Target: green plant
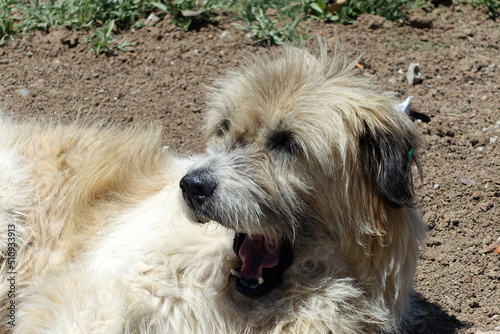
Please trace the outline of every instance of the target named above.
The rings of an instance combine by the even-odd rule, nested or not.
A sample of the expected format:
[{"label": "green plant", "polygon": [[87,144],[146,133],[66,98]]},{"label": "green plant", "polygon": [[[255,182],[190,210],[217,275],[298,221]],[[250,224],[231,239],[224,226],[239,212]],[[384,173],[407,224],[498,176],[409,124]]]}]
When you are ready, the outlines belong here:
[{"label": "green plant", "polygon": [[113,30],[115,26],[115,20],[109,20],[103,27],[102,29],[95,27],[93,27],[94,34],[88,39],[92,47],[89,49],[98,55],[108,56],[114,52],[115,50],[119,50],[123,52],[127,52],[126,47],[130,45],[124,38],[121,43],[117,43],[116,39],[112,35]]},{"label": "green plant", "polygon": [[407,10],[424,7],[431,1],[429,0],[364,0],[360,1],[354,0],[347,0],[340,8],[337,12],[328,12],[328,5],[329,1],[325,0],[307,0],[306,5],[310,10],[312,12],[311,17],[319,19],[339,22],[345,24],[352,24],[361,14],[371,14],[383,17],[389,20],[394,21],[403,22],[406,15]]},{"label": "green plant", "polygon": [[90,44],[90,49],[100,55],[108,55],[117,50],[125,51],[126,47],[130,45],[127,41],[117,42],[112,35],[113,30],[119,30],[133,29],[142,24],[143,19],[147,13],[151,12],[154,8],[150,0],[47,0],[43,1],[37,0],[30,0],[26,4],[18,3],[17,7],[22,15],[19,24],[19,30],[28,31],[37,29],[47,31],[51,28],[67,27],[73,29],[91,29],[93,34],[88,40]]},{"label": "green plant", "polygon": [[500,2],[497,0],[475,0],[475,4],[478,5],[483,5],[487,7],[488,9],[488,14],[491,19],[496,20],[500,15]]},{"label": "green plant", "polygon": [[154,8],[148,0],[47,0],[43,1],[35,0],[30,0],[27,4],[19,7],[23,15],[23,19],[20,28],[24,30],[29,30],[38,29],[47,30],[50,26],[55,28],[63,26],[78,29],[103,26],[107,21],[114,20],[116,25],[123,29],[133,28],[140,24],[141,20]]},{"label": "green plant", "polygon": [[11,12],[17,2],[11,1],[0,1],[0,45],[4,43],[8,39],[12,39],[14,35],[14,19],[11,14]]},{"label": "green plant", "polygon": [[328,8],[329,2],[328,0],[307,0],[305,3],[305,7],[306,11],[308,11],[310,16],[315,19],[322,20],[327,20],[334,21],[338,20],[335,13],[329,12]]},{"label": "green plant", "polygon": [[281,45],[288,41],[297,44],[302,44],[307,37],[305,31],[298,32],[298,26],[305,18],[303,6],[302,2],[295,1],[295,2],[275,0],[276,1],[253,1],[245,0],[240,2],[240,6],[237,14],[239,19],[246,23],[236,27],[251,33],[258,45]]},{"label": "green plant", "polygon": [[212,1],[211,0],[202,2],[198,0],[164,0],[161,2],[152,2],[151,4],[155,7],[169,14],[171,18],[172,23],[186,30],[190,28],[194,20],[204,20],[213,21],[214,19],[211,14],[212,10],[219,6]]}]

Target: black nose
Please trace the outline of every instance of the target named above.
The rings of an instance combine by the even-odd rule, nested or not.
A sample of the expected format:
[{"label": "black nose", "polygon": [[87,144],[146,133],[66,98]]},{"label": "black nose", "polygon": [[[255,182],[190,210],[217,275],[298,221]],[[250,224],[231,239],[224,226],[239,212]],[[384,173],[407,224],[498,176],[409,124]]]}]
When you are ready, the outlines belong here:
[{"label": "black nose", "polygon": [[203,170],[191,172],[184,176],[180,181],[180,186],[184,199],[191,208],[195,210],[199,209],[212,195],[216,187],[216,184],[211,177],[209,173]]}]

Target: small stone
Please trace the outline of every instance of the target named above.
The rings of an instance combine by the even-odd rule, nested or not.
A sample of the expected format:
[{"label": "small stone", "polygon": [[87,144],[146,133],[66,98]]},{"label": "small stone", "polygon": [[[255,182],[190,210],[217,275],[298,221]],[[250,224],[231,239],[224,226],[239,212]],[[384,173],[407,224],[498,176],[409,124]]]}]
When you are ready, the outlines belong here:
[{"label": "small stone", "polygon": [[498,139],[498,136],[493,136],[495,137],[490,137],[489,139],[489,143],[492,144],[496,143]]},{"label": "small stone", "polygon": [[465,29],[461,32],[464,32],[462,33],[468,36],[471,37],[474,35],[471,29]]},{"label": "small stone", "polygon": [[205,10],[206,9],[202,8],[198,10],[181,10],[181,14],[185,17],[194,17],[199,15],[205,12]]},{"label": "small stone", "polygon": [[409,84],[414,85],[420,84],[423,81],[421,77],[420,66],[418,63],[411,63],[408,68],[406,75],[407,81],[408,79]]},{"label": "small stone", "polygon": [[486,73],[494,72],[496,68],[496,65],[494,64],[489,65],[486,69],[485,67],[484,71]]},{"label": "small stone", "polygon": [[158,17],[153,13],[152,12],[144,22],[145,25],[148,26],[153,26],[157,24],[159,22],[160,18]]},{"label": "small stone", "polygon": [[413,96],[408,96],[403,102],[398,104],[394,106],[395,109],[400,112],[409,115],[410,113],[412,108],[412,104],[411,101],[413,98]]},{"label": "small stone", "polygon": [[477,182],[473,179],[467,178],[461,178],[460,181],[464,184],[469,185],[474,184]]},{"label": "small stone", "polygon": [[27,89],[23,88],[18,90],[17,89],[17,93],[22,96],[25,97],[29,96],[30,95],[30,91]]}]

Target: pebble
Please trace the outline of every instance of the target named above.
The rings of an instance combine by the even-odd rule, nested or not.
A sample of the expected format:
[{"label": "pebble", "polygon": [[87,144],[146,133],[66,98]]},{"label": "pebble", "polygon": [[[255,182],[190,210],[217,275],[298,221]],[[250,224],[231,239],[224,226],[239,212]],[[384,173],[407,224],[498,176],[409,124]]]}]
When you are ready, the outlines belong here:
[{"label": "pebble", "polygon": [[472,30],[470,29],[465,29],[461,32],[464,34],[470,37],[473,37],[474,35]]},{"label": "pebble", "polygon": [[489,73],[495,71],[496,67],[496,65],[494,64],[492,64],[488,66],[484,71],[485,73]]},{"label": "pebble", "polygon": [[414,85],[420,84],[422,81],[420,69],[420,65],[417,63],[411,63],[408,68],[406,75],[407,81],[408,79],[409,84]]},{"label": "pebble", "polygon": [[469,185],[474,184],[477,182],[473,179],[465,178],[461,178],[460,181],[464,184]]},{"label": "pebble", "polygon": [[409,115],[411,111],[412,105],[411,101],[413,98],[413,96],[408,96],[403,102],[398,104],[394,106],[395,109],[400,112]]},{"label": "pebble", "polygon": [[145,25],[148,25],[153,26],[157,24],[159,22],[160,18],[158,17],[153,13],[152,12],[144,22]]},{"label": "pebble", "polygon": [[17,90],[17,93],[24,97],[26,97],[30,95],[30,91],[27,89],[24,88],[22,89]]}]

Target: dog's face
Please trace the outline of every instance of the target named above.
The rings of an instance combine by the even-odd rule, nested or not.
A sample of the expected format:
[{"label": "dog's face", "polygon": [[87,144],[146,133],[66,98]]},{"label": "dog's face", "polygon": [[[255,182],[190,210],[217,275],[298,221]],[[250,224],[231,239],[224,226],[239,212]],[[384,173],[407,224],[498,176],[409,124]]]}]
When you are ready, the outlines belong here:
[{"label": "dog's face", "polygon": [[241,265],[231,270],[238,291],[249,297],[260,296],[272,290],[281,283],[283,274],[294,262],[294,258],[308,252],[320,236],[329,235],[331,240],[339,240],[339,245],[322,245],[322,247],[339,247],[345,235],[376,227],[355,225],[366,221],[370,210],[368,206],[380,201],[391,207],[399,207],[411,204],[412,194],[407,178],[409,161],[408,153],[415,145],[407,120],[393,109],[392,100],[373,91],[365,79],[354,76],[351,67],[341,58],[328,60],[325,52],[318,57],[300,49],[288,48],[279,57],[256,59],[238,72],[231,73],[212,89],[205,130],[209,139],[206,156],[194,165],[181,181],[180,186],[192,220],[202,223],[212,220],[235,231],[234,250],[241,260]]}]

